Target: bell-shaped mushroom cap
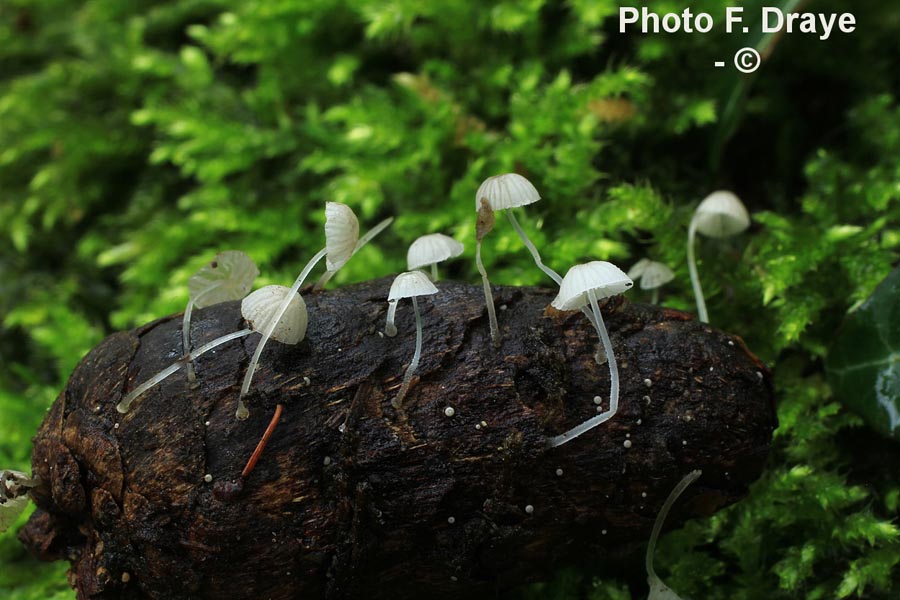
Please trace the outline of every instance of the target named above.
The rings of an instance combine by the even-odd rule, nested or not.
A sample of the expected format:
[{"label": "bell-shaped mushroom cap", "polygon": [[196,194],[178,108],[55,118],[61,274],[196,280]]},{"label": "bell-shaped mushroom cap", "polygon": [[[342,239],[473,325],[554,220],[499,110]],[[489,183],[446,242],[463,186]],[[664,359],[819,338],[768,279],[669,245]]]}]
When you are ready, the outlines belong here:
[{"label": "bell-shaped mushroom cap", "polygon": [[697,231],[708,237],[717,238],[726,238],[737,234],[747,229],[750,223],[750,218],[746,208],[737,196],[733,192],[720,190],[712,193],[703,200],[696,210],[694,216]]},{"label": "bell-shaped mushroom cap", "polygon": [[640,279],[640,288],[645,290],[658,288],[675,278],[673,271],[664,264],[644,258],[633,265],[626,275],[633,279]]},{"label": "bell-shaped mushroom cap", "polygon": [[443,234],[436,233],[422,236],[417,239],[410,245],[407,255],[407,266],[410,271],[459,256],[465,251],[463,244],[452,238]]},{"label": "bell-shaped mushroom cap", "polygon": [[574,266],[569,269],[562,281],[559,293],[550,305],[561,311],[578,310],[589,303],[587,292],[591,290],[595,290],[597,298],[603,298],[619,294],[633,287],[633,281],[615,265],[604,261],[593,261],[588,263]]},{"label": "bell-shaped mushroom cap", "polygon": [[242,299],[251,289],[255,279],[259,274],[259,270],[251,258],[242,251],[225,251],[217,254],[214,259],[196,272],[188,281],[188,286],[190,297],[198,308],[202,308],[224,302]]},{"label": "bell-shaped mushroom cap", "polygon": [[404,298],[435,294],[438,290],[426,275],[420,271],[410,271],[399,274],[393,282],[389,292],[388,301],[395,301]]},{"label": "bell-shaped mushroom cap", "polygon": [[[253,330],[259,332],[264,332],[277,313],[287,294],[291,292],[290,288],[278,285],[270,285],[255,291],[242,300],[241,311],[243,316]],[[283,315],[282,315],[272,333],[271,338],[286,344],[295,344],[299,342],[305,337],[308,321],[308,314],[305,302],[300,294],[295,293]]]},{"label": "bell-shaped mushroom cap", "polygon": [[337,271],[346,263],[353,254],[359,235],[359,225],[357,217],[350,207],[344,204],[335,202],[327,202],[325,210],[326,218],[325,228],[326,246],[326,267],[328,271]]},{"label": "bell-shaped mushroom cap", "polygon": [[540,200],[540,195],[532,183],[524,177],[515,173],[508,173],[489,177],[481,184],[476,193],[475,204],[476,212],[481,208],[481,198],[486,199],[493,210],[502,210],[531,204]]}]

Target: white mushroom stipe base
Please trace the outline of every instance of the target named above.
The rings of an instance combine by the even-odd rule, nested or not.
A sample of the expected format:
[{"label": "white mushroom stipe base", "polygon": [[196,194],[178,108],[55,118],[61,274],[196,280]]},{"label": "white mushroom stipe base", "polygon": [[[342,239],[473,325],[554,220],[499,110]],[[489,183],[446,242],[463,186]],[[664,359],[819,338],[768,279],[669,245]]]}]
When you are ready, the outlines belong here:
[{"label": "white mushroom stipe base", "polygon": [[225,343],[251,334],[255,330],[249,328],[230,333],[215,339],[190,353],[144,382],[127,394],[123,400],[116,407],[117,411],[124,414],[128,412],[133,402],[148,390],[164,380],[187,364],[213,349]]},{"label": "white mushroom stipe base", "polygon": [[391,402],[392,406],[399,411],[402,407],[402,402],[409,390],[414,374],[418,367],[421,357],[423,334],[421,315],[418,308],[417,297],[434,294],[439,291],[422,271],[411,271],[400,274],[396,277],[389,292],[388,300],[395,308],[400,299],[410,298],[412,302],[416,324],[416,344],[413,357],[404,374],[400,388],[397,395]]},{"label": "white mushroom stipe base", "polygon": [[[190,324],[194,307],[201,308],[229,301],[240,300],[248,294],[259,272],[258,268],[248,255],[239,251],[225,251],[217,254],[214,259],[199,269],[188,281],[189,299],[184,312],[182,327],[183,354],[189,354],[192,348]],[[192,385],[196,383],[196,377],[192,363],[188,363],[187,368],[188,380]]]},{"label": "white mushroom stipe base", "polygon": [[[294,287],[290,288],[284,286],[270,285],[255,291],[244,299],[241,306],[242,314],[253,330],[262,332],[263,336],[258,344],[245,375],[235,415],[240,421],[249,417],[249,412],[243,401],[258,364],[264,343],[270,338],[282,343],[293,345],[299,343],[305,336],[308,324],[308,313],[304,300]],[[301,275],[305,278],[312,261]]]},{"label": "white mushroom stipe base", "polygon": [[618,410],[619,385],[618,370],[611,342],[599,309],[598,298],[604,298],[624,292],[633,286],[632,280],[613,264],[602,261],[594,261],[581,265],[577,265],[569,269],[561,285],[559,294],[551,304],[558,310],[577,310],[589,304],[594,318],[592,322],[602,342],[606,354],[610,375],[610,400],[609,409],[585,421],[572,429],[557,436],[548,439],[548,447],[555,447],[566,443],[612,418]]},{"label": "white mushroom stipe base", "polygon": [[744,231],[749,227],[750,221],[749,215],[745,207],[736,195],[728,191],[716,191],[703,200],[694,213],[688,230],[688,246],[687,251],[690,276],[696,300],[699,320],[705,323],[709,322],[707,310],[697,270],[695,256],[695,237],[697,232],[709,237],[720,239],[733,236]]},{"label": "white mushroom stipe base", "polygon": [[288,307],[313,268],[325,257],[328,270],[337,270],[346,263],[355,252],[358,240],[359,225],[356,216],[348,206],[334,202],[327,202],[325,210],[326,218],[325,229],[326,245],[307,264],[298,276],[290,289],[290,293],[285,294],[283,301],[269,320],[248,366],[241,388],[236,415],[238,419],[246,419],[249,415],[243,401],[248,392],[263,350]]},{"label": "white mushroom stipe base", "polygon": [[657,541],[665,520],[673,504],[689,485],[698,479],[703,473],[699,470],[694,470],[685,476],[675,487],[665,501],[655,521],[646,553],[645,564],[648,576],[648,582],[650,589],[648,600],[680,600],[679,596],[656,575],[653,565],[653,558]]}]

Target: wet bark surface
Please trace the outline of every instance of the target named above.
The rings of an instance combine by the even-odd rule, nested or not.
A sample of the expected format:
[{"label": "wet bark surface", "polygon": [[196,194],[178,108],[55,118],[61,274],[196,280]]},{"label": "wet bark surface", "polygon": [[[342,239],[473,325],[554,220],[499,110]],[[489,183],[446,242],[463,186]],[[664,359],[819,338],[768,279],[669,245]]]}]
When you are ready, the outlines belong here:
[{"label": "wet bark surface", "polygon": [[[191,389],[183,369],[142,396],[124,416],[114,409],[124,394],[183,355],[179,315],[110,336],[81,361],[35,437],[33,469],[46,484],[32,493],[40,507],[19,537],[38,557],[72,561],[71,582],[82,599],[243,599],[467,597],[546,576],[559,567],[633,550],[646,542],[657,511],[676,482],[692,468],[704,473],[679,501],[667,525],[672,528],[688,517],[708,514],[741,498],[763,467],[775,422],[770,374],[738,338],[713,329],[680,312],[615,298],[600,304],[619,364],[621,387],[619,412],[612,420],[561,447],[549,449],[545,441],[596,414],[595,395],[608,405],[609,369],[593,360],[600,340],[583,314],[549,309],[554,293],[546,289],[497,287],[494,294],[504,343],[498,350],[492,346],[480,287],[439,281],[440,293],[423,299],[424,344],[421,364],[401,412],[390,406],[415,347],[414,317],[408,301],[400,302],[396,338],[382,337],[390,278],[305,296],[311,320],[306,339],[296,346],[269,343],[247,399],[251,417],[242,423],[233,418],[241,380],[258,334],[223,345],[194,362],[200,387]],[[192,329],[194,347],[244,326],[237,301],[196,311]],[[237,496],[225,497],[222,486],[237,479],[279,402],[285,411],[262,457]]]}]

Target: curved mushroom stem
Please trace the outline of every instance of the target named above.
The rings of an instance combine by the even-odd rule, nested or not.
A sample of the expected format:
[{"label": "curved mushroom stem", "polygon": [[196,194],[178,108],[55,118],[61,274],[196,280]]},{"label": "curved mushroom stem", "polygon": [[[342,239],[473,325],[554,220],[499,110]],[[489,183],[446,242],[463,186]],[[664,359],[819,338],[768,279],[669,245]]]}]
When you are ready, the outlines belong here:
[{"label": "curved mushroom stem", "polygon": [[243,398],[248,392],[263,349],[270,338],[275,328],[282,318],[294,296],[299,290],[306,278],[317,263],[327,255],[327,249],[323,248],[309,261],[295,281],[290,290],[285,296],[275,315],[269,321],[260,341],[257,346],[249,364],[243,380],[235,417],[240,420],[248,418],[249,412],[243,402]]},{"label": "curved mushroom stem", "polygon": [[509,221],[520,237],[524,244],[531,254],[536,265],[558,285],[562,283],[562,277],[555,271],[544,264],[537,249],[525,233],[519,224],[513,212],[513,209],[508,209],[505,211]]},{"label": "curved mushroom stem", "polygon": [[548,439],[548,447],[557,447],[575,438],[612,418],[617,413],[619,393],[619,382],[617,365],[610,340],[599,309],[595,290],[589,290],[587,293],[594,316],[596,320],[595,327],[603,343],[609,367],[611,387],[610,392],[610,405],[608,410],[591,418],[570,430],[559,435]]},{"label": "curved mushroom stem", "polygon": [[658,304],[659,300],[659,288],[654,288],[652,292],[651,301],[651,303],[655,305]]},{"label": "curved mushroom stem", "polygon": [[653,565],[653,557],[658,538],[665,520],[673,504],[689,485],[701,476],[702,470],[694,470],[682,478],[669,495],[660,510],[653,527],[647,549],[645,561],[648,575],[648,581],[653,589],[654,581],[661,582],[655,572]]},{"label": "curved mushroom stem", "polygon": [[432,263],[431,266],[431,278],[434,283],[438,280],[438,274],[437,263]]},{"label": "curved mushroom stem", "polygon": [[494,345],[499,347],[500,341],[499,329],[489,280],[481,259],[481,242],[479,239],[476,244],[476,266],[482,278],[485,299],[489,320],[491,337]]},{"label": "curved mushroom stem", "polygon": [[418,366],[421,356],[422,343],[423,333],[421,316],[418,307],[416,297],[411,298],[416,321],[416,346],[414,355],[404,375],[400,389],[397,396],[390,402],[395,409],[400,410],[402,406],[402,402],[409,389],[414,374]]},{"label": "curved mushroom stem", "polygon": [[229,341],[247,336],[254,331],[248,328],[221,336],[215,339],[186,355],[168,367],[144,382],[127,394],[123,400],[116,407],[117,411],[124,414],[129,410],[132,402],[148,390],[179,370],[183,366],[187,364],[209,351]]},{"label": "curved mushroom stem", "polygon": [[[361,237],[357,242],[351,255],[355,255],[359,250],[393,222],[394,218],[390,217],[383,220]],[[319,292],[324,288],[337,271],[326,270],[314,286],[312,292]]]},{"label": "curved mushroom stem", "polygon": [[397,333],[397,329],[394,322],[395,320],[395,314],[399,300],[393,300],[388,302],[389,306],[388,309],[384,333],[389,337],[394,337]]},{"label": "curved mushroom stem", "polygon": [[[182,327],[183,354],[188,355],[192,350],[190,323],[194,306],[197,301],[210,292],[220,287],[222,283],[218,282],[205,289],[194,298],[190,298],[184,312]],[[194,371],[193,362],[187,363],[187,372],[188,380],[192,387],[196,387],[196,376]]]},{"label": "curved mushroom stem", "polygon": [[693,217],[689,227],[688,236],[688,242],[687,251],[689,271],[698,311],[699,320],[705,324],[709,322],[706,306],[696,266],[695,255],[696,219]]}]

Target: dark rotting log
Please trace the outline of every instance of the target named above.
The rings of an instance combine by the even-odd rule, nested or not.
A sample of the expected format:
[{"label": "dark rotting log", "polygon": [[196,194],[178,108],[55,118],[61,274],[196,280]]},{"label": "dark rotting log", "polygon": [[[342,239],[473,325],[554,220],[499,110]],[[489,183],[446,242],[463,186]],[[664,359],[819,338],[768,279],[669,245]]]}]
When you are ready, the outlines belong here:
[{"label": "dark rotting log", "polygon": [[[382,279],[305,297],[311,320],[306,340],[295,346],[273,344],[266,350],[248,399],[251,417],[242,423],[233,418],[241,379],[259,335],[228,343],[196,360],[199,387],[191,389],[183,370],[149,391],[123,416],[115,411],[123,394],[183,355],[178,315],[108,337],[80,363],[35,437],[33,469],[46,484],[32,493],[39,506],[20,538],[39,557],[71,560],[71,580],[81,599],[256,599],[464,597],[547,576],[554,568],[632,550],[646,543],[655,515],[674,484],[692,468],[704,474],[677,505],[668,526],[712,512],[741,498],[763,467],[775,422],[771,375],[738,338],[715,330],[681,312],[615,298],[601,305],[619,364],[622,398],[615,418],[561,447],[549,449],[545,441],[597,413],[596,396],[608,403],[609,369],[594,360],[598,337],[581,312],[560,313],[548,307],[554,293],[547,289],[495,287],[503,344],[493,348],[480,287],[440,281],[440,293],[423,300],[424,346],[421,364],[401,414],[389,406],[414,349],[413,313],[405,303],[398,311],[398,337],[382,337],[390,280]],[[192,337],[196,346],[244,326],[236,301],[197,311]],[[285,411],[262,456],[240,492],[229,493],[278,405]]]}]

